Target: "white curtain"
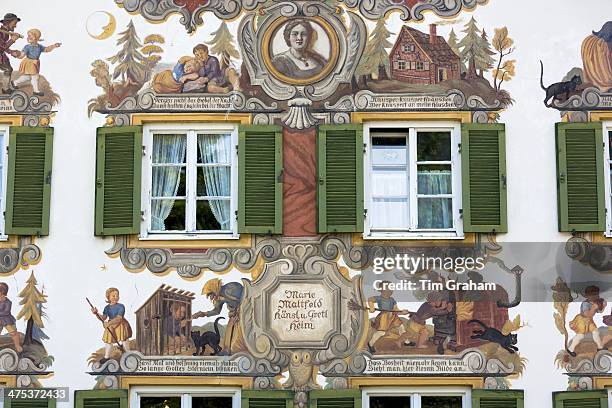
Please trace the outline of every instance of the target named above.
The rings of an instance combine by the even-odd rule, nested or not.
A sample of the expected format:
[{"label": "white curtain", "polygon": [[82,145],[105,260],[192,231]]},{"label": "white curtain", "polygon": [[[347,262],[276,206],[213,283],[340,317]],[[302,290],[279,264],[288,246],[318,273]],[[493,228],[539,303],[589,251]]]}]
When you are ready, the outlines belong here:
[{"label": "white curtain", "polygon": [[[418,219],[419,228],[427,228],[436,229],[451,228],[453,224],[452,213],[452,199],[448,198],[419,198],[418,211]],[[451,171],[444,170],[442,171],[424,171],[418,173],[418,190],[419,194],[435,195],[442,194],[452,194],[452,175]]]},{"label": "white curtain", "polygon": [[[183,135],[164,135],[154,137],[153,156],[153,163],[160,164],[171,164],[184,163],[186,152],[186,137]],[[181,166],[153,166],[152,197],[175,197],[180,186]],[[170,199],[157,199],[152,201],[151,212],[152,210],[152,230],[157,231],[162,231],[166,230],[165,221],[168,217],[174,205],[174,200]]]},{"label": "white curtain", "polygon": [[[217,134],[213,135],[201,134],[198,137],[198,144],[201,155],[203,159],[203,164],[231,164],[231,138],[229,134]],[[203,166],[202,169],[206,185],[206,196],[220,196],[229,197],[231,194],[231,166]],[[215,218],[220,225],[222,230],[230,230],[230,206],[228,200],[209,200],[211,210]]]}]

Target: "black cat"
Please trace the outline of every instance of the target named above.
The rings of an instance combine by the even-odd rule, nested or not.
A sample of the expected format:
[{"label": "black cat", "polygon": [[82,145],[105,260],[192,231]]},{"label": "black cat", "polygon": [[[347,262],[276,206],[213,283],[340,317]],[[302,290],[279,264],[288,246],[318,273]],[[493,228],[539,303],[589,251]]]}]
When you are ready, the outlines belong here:
[{"label": "black cat", "polygon": [[[544,69],[542,61],[540,61],[541,67],[541,76],[540,81],[542,89],[546,91],[546,97],[544,103],[547,107],[551,107],[554,100],[559,100],[561,95],[565,95],[565,100],[567,100],[572,92],[576,91],[578,85],[582,85],[582,80],[580,76],[574,75],[569,81],[565,81],[551,84],[550,86],[546,87],[543,82],[543,77]],[[551,104],[549,104],[549,100],[552,98]]]},{"label": "black cat", "polygon": [[518,341],[517,334],[511,334],[505,335],[497,329],[489,327],[479,320],[471,320],[467,323],[470,324],[475,323],[482,326],[483,330],[474,330],[471,339],[478,339],[491,342],[498,344],[511,353],[514,353],[520,349],[514,345],[516,345]]},{"label": "black cat", "polygon": [[220,341],[220,333],[218,327],[218,321],[225,318],[223,317],[218,317],[214,322],[214,331],[208,331],[201,334],[199,331],[191,331],[191,337],[197,350],[192,354],[195,356],[200,355],[204,355],[205,351],[206,345],[210,346],[213,350],[213,353],[210,355],[216,355],[221,352]]}]

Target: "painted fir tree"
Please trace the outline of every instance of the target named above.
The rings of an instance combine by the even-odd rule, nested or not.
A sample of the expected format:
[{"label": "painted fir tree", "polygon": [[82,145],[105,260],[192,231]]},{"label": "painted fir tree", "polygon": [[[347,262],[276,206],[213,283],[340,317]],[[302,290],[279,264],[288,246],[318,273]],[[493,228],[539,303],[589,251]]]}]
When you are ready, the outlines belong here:
[{"label": "painted fir tree", "polygon": [[451,29],[447,42],[451,49],[452,49],[459,57],[460,53],[458,42],[458,38],[454,30],[455,29]]},{"label": "painted fir tree", "polygon": [[148,60],[140,51],[142,45],[136,32],[134,24],[131,20],[126,30],[120,34],[117,45],[122,47],[120,51],[114,56],[107,59],[113,64],[119,64],[114,68],[113,79],[121,78],[124,82],[138,83],[142,83],[146,80]]},{"label": "painted fir tree", "polygon": [[477,69],[478,67],[480,77],[483,77],[484,71],[487,71],[494,67],[494,60],[493,56],[497,54],[491,49],[491,45],[488,39],[488,35],[483,27],[481,37],[483,41],[483,46],[485,47],[483,50],[483,57],[480,66],[477,61]]},{"label": "painted fir tree", "polygon": [[482,36],[482,32],[477,26],[476,20],[472,17],[469,22],[465,25],[463,32],[465,35],[458,45],[461,50],[461,58],[464,63],[467,64],[467,79],[475,79],[478,75],[477,70],[487,71],[492,66],[494,61],[490,53],[490,45]]},{"label": "painted fir tree", "polygon": [[358,70],[363,71],[368,71],[372,75],[376,75],[378,80],[384,79],[388,79],[390,61],[387,49],[392,47],[393,45],[389,40],[392,34],[387,28],[385,19],[381,18],[377,22],[375,27],[371,34],[363,56],[360,65],[362,65],[361,70],[358,65]]},{"label": "painted fir tree", "polygon": [[211,41],[211,54],[220,57],[220,64],[222,69],[232,66],[232,59],[239,59],[240,55],[234,43],[234,38],[229,30],[225,21],[223,21],[217,30],[212,33],[213,38]]},{"label": "painted fir tree", "polygon": [[33,340],[33,332],[35,326],[39,329],[44,328],[44,324],[42,318],[42,305],[47,302],[46,297],[37,287],[37,281],[32,271],[32,273],[24,289],[18,295],[21,299],[19,303],[22,307],[15,319],[24,319],[27,323],[24,344],[32,344]]}]

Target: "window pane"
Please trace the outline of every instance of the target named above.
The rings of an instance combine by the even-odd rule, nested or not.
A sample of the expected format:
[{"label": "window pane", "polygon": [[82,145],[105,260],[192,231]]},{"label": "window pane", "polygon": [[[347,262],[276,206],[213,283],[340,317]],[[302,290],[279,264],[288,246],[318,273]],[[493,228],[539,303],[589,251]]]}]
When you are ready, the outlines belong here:
[{"label": "window pane", "polygon": [[151,209],[151,231],[185,231],[186,227],[185,226],[185,200],[179,200],[158,199],[152,200]]},{"label": "window pane", "polygon": [[453,227],[452,206],[452,198],[418,198],[418,229],[445,229]]},{"label": "window pane", "polygon": [[376,166],[381,165],[406,165],[406,136],[372,136],[372,165]]},{"label": "window pane", "polygon": [[417,186],[418,194],[436,195],[441,194],[452,194],[452,174],[450,165],[418,165],[417,178],[418,188]]},{"label": "window pane", "polygon": [[410,397],[408,396],[396,396],[392,397],[386,396],[371,396],[370,399],[370,408],[411,408]]},{"label": "window pane", "polygon": [[152,197],[182,197],[186,196],[186,167],[164,166],[160,167],[153,167],[152,172]]},{"label": "window pane", "polygon": [[462,397],[458,396],[421,396],[421,408],[462,408]]},{"label": "window pane", "polygon": [[408,182],[407,179],[407,173],[405,169],[393,169],[383,170],[375,169],[372,173],[372,184],[371,182],[372,195],[378,197],[385,197],[394,196],[392,197],[405,196],[408,194],[407,187]]},{"label": "window pane", "polygon": [[229,197],[231,194],[231,167],[227,166],[214,167],[210,166],[197,167],[197,195],[201,197],[202,196]]},{"label": "window pane", "polygon": [[232,397],[192,397],[192,408],[232,408]]},{"label": "window pane", "polygon": [[181,408],[181,397],[141,397],[140,408]]},{"label": "window pane", "polygon": [[230,134],[198,134],[198,163],[207,164],[231,164],[231,138]]},{"label": "window pane", "polygon": [[418,132],[417,137],[417,161],[447,161],[451,160],[451,142],[450,144],[451,137],[450,132]]},{"label": "window pane", "polygon": [[230,230],[231,221],[230,206],[230,200],[197,200],[196,226],[197,230],[204,231],[210,230],[214,231],[223,230]]},{"label": "window pane", "polygon": [[153,163],[180,164],[185,163],[186,153],[186,135],[177,135],[155,134],[153,138],[153,152],[152,157]]},{"label": "window pane", "polygon": [[407,199],[373,199],[371,213],[368,213],[368,217],[371,217],[371,225],[373,229],[394,228],[408,229],[409,225],[408,208],[408,203]]}]

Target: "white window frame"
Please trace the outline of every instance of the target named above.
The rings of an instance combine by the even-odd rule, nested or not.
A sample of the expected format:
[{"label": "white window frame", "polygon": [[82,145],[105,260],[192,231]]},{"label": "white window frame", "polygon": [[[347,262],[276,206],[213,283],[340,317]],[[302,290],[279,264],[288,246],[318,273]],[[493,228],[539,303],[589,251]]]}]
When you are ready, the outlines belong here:
[{"label": "white window frame", "polygon": [[606,388],[608,396],[608,408],[612,408],[612,388]]},{"label": "white window frame", "polygon": [[192,408],[192,397],[232,397],[232,408],[241,408],[241,388],[237,387],[192,386],[135,386],[130,388],[130,402],[129,406],[132,408],[140,408],[141,397],[181,397],[181,408]]},{"label": "white window frame", "polygon": [[605,191],[606,221],[606,230],[604,235],[610,239],[612,236],[612,189],[610,177],[610,167],[612,164],[612,158],[610,157],[609,132],[612,132],[612,121],[603,122],[604,156],[604,179]]},{"label": "white window frame", "polygon": [[453,386],[451,387],[368,387],[362,389],[362,408],[370,408],[370,397],[375,396],[387,396],[392,397],[403,396],[410,397],[411,404],[410,408],[421,408],[421,396],[462,396],[462,408],[471,408],[471,387],[461,387]]},{"label": "white window frame", "polygon": [[[145,125],[143,131],[143,143],[145,151],[142,166],[141,208],[143,216],[139,240],[199,240],[222,239],[239,239],[235,214],[238,208],[238,156],[236,147],[238,143],[238,125],[231,123],[165,123],[163,124],[153,124]],[[231,190],[230,209],[231,219],[229,232],[213,232],[209,233],[201,232],[165,232],[151,231],[151,194],[153,138],[153,134],[167,134],[180,133],[187,134],[191,133],[196,135],[203,132],[221,134],[231,132],[231,156],[232,160],[231,171]],[[186,184],[186,199],[186,228],[190,222],[195,223],[191,218],[193,213],[190,209],[190,202],[196,202],[197,187]],[[192,172],[196,169],[198,143],[188,143],[186,147],[187,151],[195,149],[195,161],[191,164],[187,159],[187,173]],[[190,140],[196,140],[193,136]],[[192,174],[191,179],[196,176]]]},{"label": "white window frame", "polygon": [[0,175],[2,182],[1,201],[0,208],[0,241],[8,241],[8,236],[6,233],[6,225],[5,220],[7,196],[8,170],[8,150],[10,131],[10,127],[7,125],[0,125],[0,132],[3,136],[2,141],[0,141],[0,153],[2,156],[3,160],[2,172],[1,170]]},{"label": "white window frame", "polygon": [[[430,239],[434,238],[445,239],[464,239],[463,220],[461,216],[462,200],[461,165],[461,159],[459,151],[459,145],[461,141],[461,122],[443,121],[388,121],[386,122],[369,122],[365,124],[363,133],[365,150],[364,159],[364,200],[366,212],[363,238],[368,239]],[[408,179],[410,227],[408,230],[401,230],[373,231],[370,223],[372,202],[371,179],[372,175],[371,152],[371,129],[380,129],[382,128],[409,129],[408,154],[408,159],[409,170]],[[451,133],[451,163],[453,192],[452,196],[453,220],[453,228],[446,230],[422,230],[416,229],[418,213],[412,209],[417,208],[417,184],[416,175],[417,171],[416,156],[416,143],[410,143],[416,140],[416,131],[447,131]]]}]

